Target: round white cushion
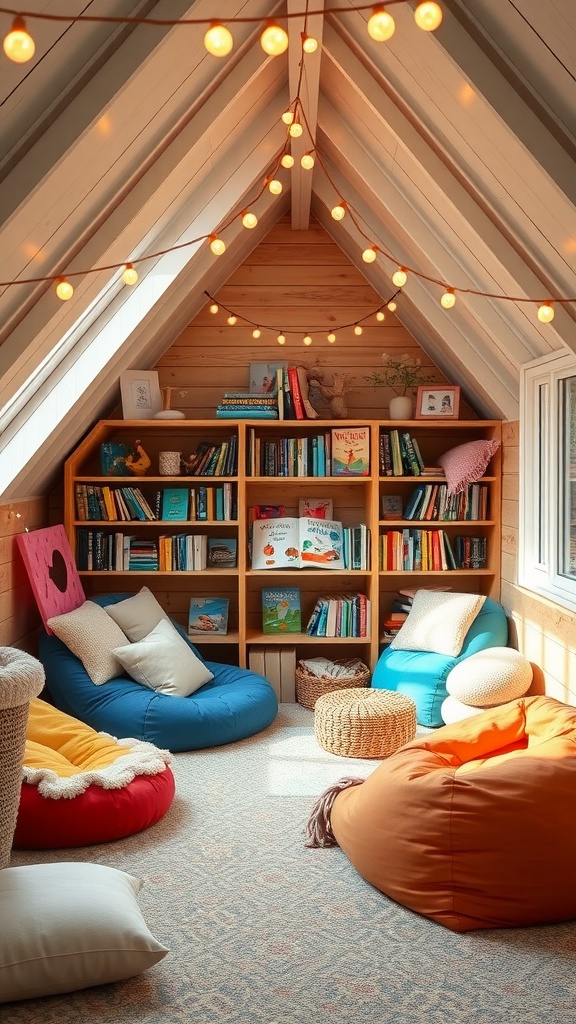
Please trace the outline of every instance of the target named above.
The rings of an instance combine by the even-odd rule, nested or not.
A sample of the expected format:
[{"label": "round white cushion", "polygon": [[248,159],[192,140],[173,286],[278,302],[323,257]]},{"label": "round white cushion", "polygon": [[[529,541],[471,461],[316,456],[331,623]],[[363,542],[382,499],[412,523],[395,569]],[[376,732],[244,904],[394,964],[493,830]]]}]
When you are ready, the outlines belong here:
[{"label": "round white cushion", "polygon": [[472,706],[463,703],[452,696],[449,696],[443,700],[440,710],[441,717],[445,725],[450,725],[472,716],[480,714],[486,709]]},{"label": "round white cushion", "polygon": [[525,695],[531,685],[533,673],[531,663],[516,650],[506,647],[494,647],[479,652],[458,663],[447,676],[446,687],[448,694],[464,704],[482,708],[497,706]]}]

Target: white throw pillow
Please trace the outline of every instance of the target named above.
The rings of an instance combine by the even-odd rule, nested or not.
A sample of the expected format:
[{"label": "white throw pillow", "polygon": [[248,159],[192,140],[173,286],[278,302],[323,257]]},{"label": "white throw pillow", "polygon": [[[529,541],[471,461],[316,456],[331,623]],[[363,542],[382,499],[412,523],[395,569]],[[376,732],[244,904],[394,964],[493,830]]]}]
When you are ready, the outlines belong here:
[{"label": "white throw pillow", "polygon": [[497,706],[525,695],[532,682],[533,672],[531,663],[515,649],[504,647],[493,647],[476,653],[455,666],[448,675],[446,681],[446,689],[449,694],[464,704],[482,708]]},{"label": "white throw pillow", "polygon": [[147,586],[143,586],[137,594],[122,601],[105,606],[105,611],[118,625],[131,642],[136,642],[141,640],[149,634],[162,619],[169,621],[169,617]]},{"label": "white throw pillow", "polygon": [[117,869],[90,863],[63,862],[4,868],[0,874],[0,1003],[74,991],[129,978],[146,970],[162,959],[168,951],[150,932],[139,908],[136,897],[142,884],[139,880]]},{"label": "white throw pillow", "polygon": [[93,683],[100,685],[115,677],[123,674],[120,662],[113,654],[113,650],[125,643],[126,637],[121,629],[97,603],[87,600],[84,604],[70,612],[48,619],[47,623],[54,633],[83,664]]},{"label": "white throw pillow", "polygon": [[113,652],[124,668],[135,681],[163,694],[186,697],[213,678],[213,674],[196,655],[184,639],[168,620],[162,619],[150,633],[140,641],[117,649]]},{"label": "white throw pillow", "polygon": [[468,705],[449,695],[445,699],[442,703],[440,711],[441,717],[445,725],[451,725],[463,720],[482,713],[485,709]]},{"label": "white throw pillow", "polygon": [[457,657],[461,652],[466,634],[485,601],[485,596],[447,592],[438,592],[419,590],[415,595],[411,609],[406,620],[389,646],[393,649],[432,652],[448,656]]}]

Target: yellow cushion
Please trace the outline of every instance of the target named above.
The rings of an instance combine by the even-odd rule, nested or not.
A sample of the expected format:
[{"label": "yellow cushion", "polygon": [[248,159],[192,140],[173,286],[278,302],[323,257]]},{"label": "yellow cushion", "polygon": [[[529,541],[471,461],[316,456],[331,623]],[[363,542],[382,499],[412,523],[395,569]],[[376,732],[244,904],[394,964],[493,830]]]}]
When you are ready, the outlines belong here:
[{"label": "yellow cushion", "polygon": [[80,721],[58,710],[36,697],[30,703],[24,763],[27,767],[52,770],[60,777],[68,777],[84,772],[106,767],[127,754],[126,746],[121,746],[111,737],[104,736]]}]

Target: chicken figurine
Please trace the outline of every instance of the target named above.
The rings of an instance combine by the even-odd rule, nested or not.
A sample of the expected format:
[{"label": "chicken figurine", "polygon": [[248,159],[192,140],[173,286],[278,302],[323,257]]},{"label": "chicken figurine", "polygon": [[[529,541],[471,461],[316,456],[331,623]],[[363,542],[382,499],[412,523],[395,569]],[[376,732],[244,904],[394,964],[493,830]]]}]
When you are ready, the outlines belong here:
[{"label": "chicken figurine", "polygon": [[140,440],[136,440],[134,444],[135,452],[125,457],[125,463],[130,472],[137,476],[144,476],[151,464],[151,460],[143,448]]}]

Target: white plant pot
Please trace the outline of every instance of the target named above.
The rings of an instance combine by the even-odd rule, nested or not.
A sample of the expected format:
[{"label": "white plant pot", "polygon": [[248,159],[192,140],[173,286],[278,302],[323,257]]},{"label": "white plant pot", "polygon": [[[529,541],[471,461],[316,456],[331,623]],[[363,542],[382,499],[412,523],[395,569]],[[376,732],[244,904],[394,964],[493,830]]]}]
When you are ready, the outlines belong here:
[{"label": "white plant pot", "polygon": [[413,399],[409,396],[396,396],[390,400],[389,407],[389,417],[393,420],[409,420],[413,418]]}]

